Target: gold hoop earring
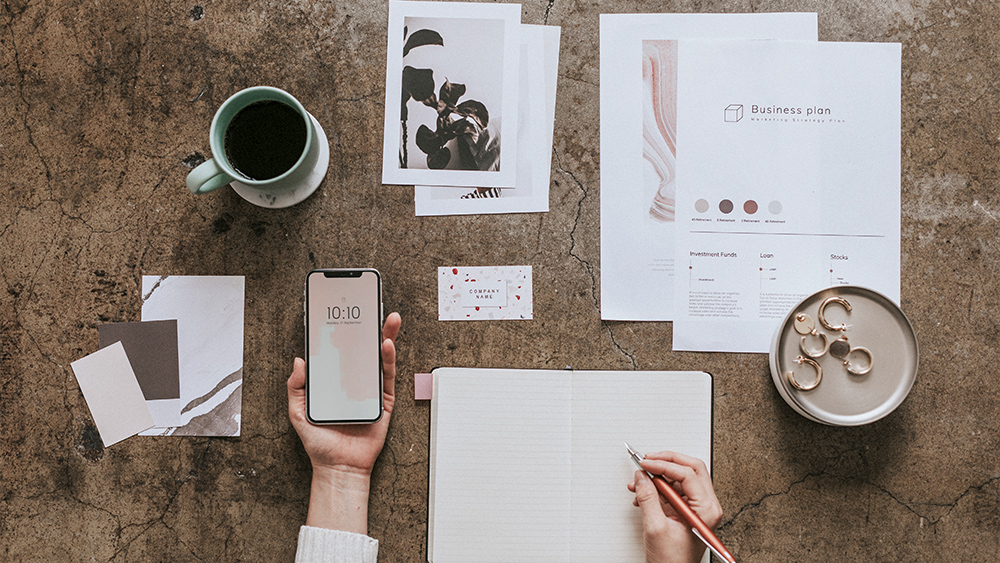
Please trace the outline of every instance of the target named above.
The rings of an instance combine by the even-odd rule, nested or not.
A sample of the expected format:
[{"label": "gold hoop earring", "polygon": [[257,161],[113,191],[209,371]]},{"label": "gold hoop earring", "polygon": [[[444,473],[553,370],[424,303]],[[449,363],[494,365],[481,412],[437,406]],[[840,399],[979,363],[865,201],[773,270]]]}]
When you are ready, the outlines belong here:
[{"label": "gold hoop earring", "polygon": [[[826,335],[817,331],[813,320],[808,314],[802,313],[797,313],[794,318],[793,327],[799,334],[803,335],[800,340],[800,349],[803,354],[812,358],[818,358],[826,354],[829,348],[829,341]],[[822,348],[819,350],[811,350],[806,348],[806,339],[810,336],[822,339]]]},{"label": "gold hoop earring", "polygon": [[825,310],[828,305],[832,303],[838,304],[845,308],[847,312],[852,312],[852,307],[848,301],[840,297],[834,296],[823,301],[819,307],[818,314],[818,319],[821,325],[828,330],[833,331],[846,331],[850,326],[846,324],[842,324],[839,326],[833,326],[825,319]]},{"label": "gold hoop earring", "polygon": [[[873,355],[867,348],[861,347],[851,347],[846,336],[842,336],[830,345],[829,350],[831,355],[841,360],[848,372],[854,375],[866,375],[872,370],[873,364]],[[867,365],[860,369],[855,367],[851,362],[849,356],[856,352],[861,353],[867,357]]]},{"label": "gold hoop earring", "polygon": [[794,371],[786,371],[784,375],[789,384],[794,388],[800,391],[809,391],[815,389],[821,382],[823,373],[820,365],[809,357],[797,356],[794,361],[797,364],[801,365],[804,363],[810,365],[816,372],[815,378],[812,384],[808,385],[803,385],[799,383],[795,376]]}]

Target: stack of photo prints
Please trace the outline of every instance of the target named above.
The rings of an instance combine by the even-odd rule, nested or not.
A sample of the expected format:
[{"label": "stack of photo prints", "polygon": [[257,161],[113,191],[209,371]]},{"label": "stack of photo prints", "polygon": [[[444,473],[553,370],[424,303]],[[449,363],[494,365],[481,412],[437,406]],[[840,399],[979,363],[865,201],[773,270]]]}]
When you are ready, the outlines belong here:
[{"label": "stack of photo prints", "polygon": [[401,97],[401,106],[386,102],[383,155],[383,184],[414,185],[416,216],[497,213],[547,212],[551,160],[560,28],[551,26],[521,25],[521,4],[488,4],[392,1],[389,8],[386,101]]}]

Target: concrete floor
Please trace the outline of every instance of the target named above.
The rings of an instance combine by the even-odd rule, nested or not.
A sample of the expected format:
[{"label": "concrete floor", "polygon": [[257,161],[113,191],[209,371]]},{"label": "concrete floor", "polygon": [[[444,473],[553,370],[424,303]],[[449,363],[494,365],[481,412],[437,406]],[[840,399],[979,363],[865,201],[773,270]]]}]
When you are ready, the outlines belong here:
[{"label": "concrete floor", "polygon": [[[413,402],[412,373],[446,365],[482,367],[707,370],[715,375],[715,481],[726,515],[720,534],[741,561],[982,561],[1000,558],[1000,379],[998,371],[1000,228],[1000,110],[994,85],[1000,82],[1000,8],[989,0],[930,0],[581,2],[572,0],[525,0],[522,21],[563,26],[549,214],[415,218],[411,188],[380,185],[387,3],[318,1],[142,2],[4,0],[0,7],[0,295],[2,396],[0,400],[0,559],[12,561],[175,561],[292,560],[298,526],[305,520],[310,467],[286,415],[285,381],[294,355],[302,355],[301,283],[311,266],[374,266],[386,275],[385,301],[402,315],[397,412],[375,477],[369,530],[381,543],[381,561],[425,561],[429,405]],[[884,420],[861,428],[831,428],[808,422],[785,405],[770,382],[766,355],[672,353],[670,323],[600,322],[598,44],[600,12],[819,11],[820,40],[902,42],[902,306],[918,332],[921,370],[909,399]],[[97,349],[98,323],[139,320],[141,274],[246,275],[246,340],[242,438],[134,438],[103,450],[69,363]],[[202,197],[189,194],[183,180],[191,167],[210,155],[207,130],[215,109],[230,93],[258,83],[280,86],[297,96],[325,127],[333,152],[328,175],[318,194],[287,211],[256,208],[227,189]],[[436,266],[530,264],[534,267],[535,320],[529,322],[445,323],[436,321]]]}]

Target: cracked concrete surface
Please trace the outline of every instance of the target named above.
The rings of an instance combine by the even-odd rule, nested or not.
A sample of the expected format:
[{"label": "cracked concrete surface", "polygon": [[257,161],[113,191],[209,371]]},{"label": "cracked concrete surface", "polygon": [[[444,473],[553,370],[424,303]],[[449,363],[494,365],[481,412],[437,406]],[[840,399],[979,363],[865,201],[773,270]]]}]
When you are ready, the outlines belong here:
[{"label": "cracked concrete surface", "polygon": [[[425,561],[428,404],[413,402],[412,373],[446,365],[483,367],[707,370],[715,376],[714,477],[726,516],[719,533],[741,561],[980,561],[1000,558],[1000,357],[998,196],[1000,7],[986,0],[789,0],[580,2],[571,0],[525,0],[522,21],[563,27],[549,214],[417,219],[410,189],[379,184],[387,3],[248,0],[222,3],[155,1],[138,3],[0,0],[0,524],[0,559],[12,561],[184,561],[291,560],[308,495],[309,464],[286,417],[285,381],[294,355],[302,355],[301,297],[303,273],[314,266],[373,266],[384,272],[386,305],[402,313],[397,408],[385,449],[374,473],[369,530],[381,543],[381,561]],[[902,306],[915,326],[921,346],[920,373],[910,397],[889,418],[861,428],[828,428],[807,421],[788,408],[772,388],[765,355],[673,353],[671,324],[600,321],[598,14],[642,11],[727,12],[818,11],[821,40],[902,42]],[[98,323],[139,320],[141,275],[246,275],[246,339],[242,438],[134,438],[104,450],[68,364],[96,349]],[[249,205],[228,189],[200,197],[188,194],[183,177],[211,154],[206,131],[216,108],[230,93],[258,83],[280,86],[295,94],[324,126],[331,144],[330,170],[320,192],[291,210],[265,210]],[[534,267],[535,319],[529,322],[437,323],[436,266],[530,264]]]}]

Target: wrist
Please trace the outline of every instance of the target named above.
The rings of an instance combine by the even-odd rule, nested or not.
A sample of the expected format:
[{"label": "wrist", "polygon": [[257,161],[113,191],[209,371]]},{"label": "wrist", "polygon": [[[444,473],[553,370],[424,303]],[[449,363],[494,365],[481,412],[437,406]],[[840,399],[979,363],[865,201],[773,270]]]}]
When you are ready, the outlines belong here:
[{"label": "wrist", "polygon": [[367,535],[368,502],[370,490],[370,472],[351,468],[332,466],[314,466],[306,525],[314,527],[339,530]]}]

